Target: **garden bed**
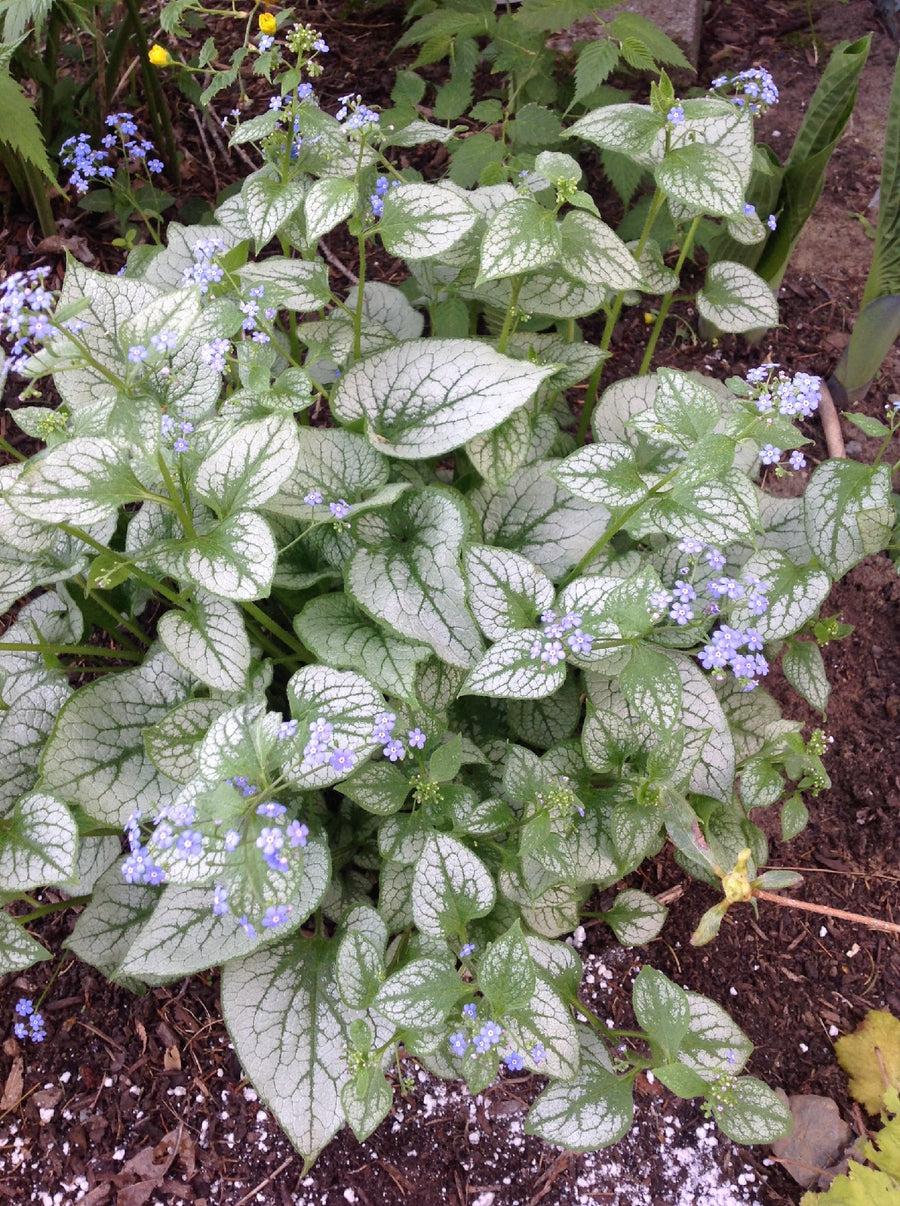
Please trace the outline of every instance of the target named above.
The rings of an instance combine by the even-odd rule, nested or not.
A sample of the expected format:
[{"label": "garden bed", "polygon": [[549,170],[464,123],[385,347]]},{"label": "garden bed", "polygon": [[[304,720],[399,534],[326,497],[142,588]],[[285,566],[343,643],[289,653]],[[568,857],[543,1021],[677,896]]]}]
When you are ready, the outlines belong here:
[{"label": "garden bed", "polygon": [[[51,988],[43,1005],[49,1037],[24,1049],[10,1036],[0,1058],[0,1200],[98,1206],[184,1202],[210,1206],[335,1206],[339,1203],[483,1206],[601,1202],[617,1206],[778,1204],[798,1201],[799,1189],[760,1149],[735,1149],[690,1103],[678,1102],[645,1077],[638,1080],[636,1126],[617,1146],[595,1155],[566,1154],[522,1133],[523,1110],[537,1091],[531,1078],[509,1073],[477,1099],[408,1066],[409,1083],[396,1087],[394,1111],[364,1146],[344,1130],[304,1178],[301,1161],[244,1079],[220,1018],[216,976],[198,977],[136,998],[66,954],[1,983],[0,1015],[11,1018],[15,999]],[[624,952],[599,923],[573,939],[587,962],[585,1002],[603,1017],[627,1018],[630,983],[644,961],[723,1004],[756,1045],[750,1071],[789,1093],[822,1093],[835,1098],[847,1119],[855,1119],[830,1044],[874,1007],[900,1012],[900,950],[894,937],[764,903],[757,919],[733,910],[712,946],[692,948],[688,936],[716,896],[662,855],[632,878],[632,886],[670,895],[672,910],[660,941]],[[872,249],[861,220],[878,186],[883,127],[896,50],[868,0],[850,5],[828,0],[816,6],[812,41],[803,4],[732,2],[711,7],[700,57],[707,74],[762,62],[779,83],[782,103],[763,120],[762,138],[787,148],[833,43],[876,30],[854,118],[832,161],[825,192],[792,261],[779,298],[783,328],[769,333],[758,348],[730,335],[714,346],[679,336],[658,351],[657,363],[726,378],[760,362],[766,352],[790,370],[827,374],[840,354],[858,307]],[[832,692],[827,723],[832,791],[808,800],[810,827],[791,843],[772,842],[771,864],[802,870],[801,899],[887,919],[900,920],[900,876],[896,863],[900,752],[900,577],[882,554],[859,565],[834,591],[822,611],[855,626],[851,636],[824,649]],[[338,16],[309,12],[333,47],[321,91],[328,102],[353,88],[372,104],[386,101],[402,10],[395,5]],[[183,102],[176,117],[188,192],[212,202],[211,183],[224,187],[244,166],[224,163]],[[119,266],[95,217],[59,206],[70,250],[111,271]],[[61,261],[15,213],[6,220],[5,255],[8,270]],[[614,376],[636,371],[644,317],[635,310],[614,349]],[[899,362],[895,351],[860,410],[878,417],[893,394]],[[791,716],[814,725],[820,719],[781,682],[773,688]],[[64,913],[42,923],[41,938],[56,949],[71,923]],[[870,460],[876,444],[845,424],[849,455]],[[353,248],[329,239],[337,276],[353,271]],[[814,441],[811,467],[827,455],[816,420],[803,428]],[[0,434],[15,444],[24,440],[4,412]],[[383,256],[386,279],[397,269]]]}]

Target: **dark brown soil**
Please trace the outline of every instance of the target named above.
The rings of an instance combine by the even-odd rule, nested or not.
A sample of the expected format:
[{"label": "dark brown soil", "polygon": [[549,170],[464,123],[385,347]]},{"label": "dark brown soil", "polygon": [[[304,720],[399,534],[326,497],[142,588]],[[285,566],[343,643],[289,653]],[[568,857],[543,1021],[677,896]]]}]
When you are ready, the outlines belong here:
[{"label": "dark brown soil", "polygon": [[[528,1078],[506,1077],[476,1101],[407,1067],[410,1084],[397,1091],[394,1112],[363,1147],[344,1131],[309,1173],[243,1078],[220,1018],[215,974],[133,997],[63,953],[52,961],[0,982],[0,1016],[9,1019],[0,1065],[0,1199],[44,1206],[130,1206],[182,1202],[205,1206],[331,1206],[354,1201],[367,1206],[526,1206],[600,1202],[620,1206],[728,1206],[797,1203],[799,1188],[759,1150],[740,1150],[714,1138],[691,1103],[676,1103],[645,1079],[638,1084],[636,1133],[598,1157],[569,1155],[522,1135],[521,1114],[540,1086]],[[688,936],[716,895],[661,856],[635,879],[647,891],[676,894],[663,938],[638,953],[618,949],[600,924],[575,937],[586,960],[585,998],[602,1016],[619,1017],[627,1008],[628,984],[643,960],[723,1004],[757,1044],[750,1071],[790,1093],[827,1093],[859,1129],[831,1048],[834,1035],[852,1030],[870,1008],[888,1008],[900,1016],[900,947],[894,938],[854,924],[763,903],[758,917],[733,909],[713,946],[692,948]],[[694,346],[675,330],[657,362],[729,376],[759,362],[767,350],[787,368],[829,374],[853,324],[872,248],[859,221],[877,188],[883,125],[896,50],[868,0],[822,0],[814,6],[814,41],[804,3],[735,0],[710,6],[701,55],[705,76],[758,62],[774,72],[783,101],[766,120],[765,135],[784,155],[833,43],[875,30],[857,113],[833,160],[825,192],[792,262],[780,297],[783,327],[754,349],[736,337]],[[900,580],[886,556],[871,557],[834,590],[823,611],[854,625],[853,634],[823,651],[833,689],[828,714],[830,792],[808,800],[810,826],[790,844],[772,843],[771,864],[800,868],[805,879],[796,896],[820,905],[900,921],[897,821],[900,804]],[[352,88],[371,102],[386,103],[403,6],[377,7],[309,6],[307,18],[323,29],[333,50],[322,85],[325,103]],[[186,195],[206,196],[245,170],[220,158],[211,135],[202,142],[192,111],[183,100],[177,114],[179,145],[185,148]],[[63,263],[14,212],[1,236],[6,269]],[[96,218],[63,206],[61,229],[66,238],[81,237],[95,264],[114,271],[119,262]],[[23,1047],[12,1036],[12,1004],[22,993],[43,997],[48,1040]],[[616,347],[615,376],[634,372],[646,328],[635,312]],[[897,386],[898,358],[894,353],[860,410],[879,416]],[[777,679],[771,686],[792,716],[813,726],[821,720]],[[71,920],[61,913],[45,922],[40,935],[56,950]],[[844,424],[850,456],[871,460],[875,444]],[[0,414],[0,435],[16,444],[19,435],[6,412]],[[813,422],[813,463],[827,456],[818,423]],[[352,271],[352,252],[333,239],[332,252]]]}]

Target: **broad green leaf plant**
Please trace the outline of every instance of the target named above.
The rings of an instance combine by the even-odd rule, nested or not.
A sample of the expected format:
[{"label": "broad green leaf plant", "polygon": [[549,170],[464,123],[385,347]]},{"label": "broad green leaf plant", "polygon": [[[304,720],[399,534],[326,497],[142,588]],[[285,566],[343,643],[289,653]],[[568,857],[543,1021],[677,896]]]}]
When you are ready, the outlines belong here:
[{"label": "broad green leaf plant", "polygon": [[[831,582],[884,543],[891,526],[890,467],[828,461],[813,472],[803,498],[771,498],[757,484],[761,462],[785,473],[805,463],[796,419],[816,410],[818,379],[765,365],[728,384],[669,370],[613,383],[590,415],[592,443],[573,440],[565,391],[596,375],[609,350],[583,340],[577,319],[603,311],[610,331],[627,295],[672,290],[675,278],[646,238],[630,249],[601,221],[573,156],[546,154],[520,182],[467,189],[396,168],[394,150],[448,137],[445,129],[417,119],[393,128],[353,94],[332,117],[291,63],[269,111],[235,125],[231,142],[257,144],[265,161],[203,226],[169,225],[165,245],[135,247],[120,276],[70,263],[58,298],[37,269],[3,282],[0,319],[29,402],[11,416],[44,450],[0,467],[0,603],[9,620],[0,640],[0,889],[0,971],[20,971],[51,954],[30,931],[57,903],[36,896],[47,885],[82,908],[66,946],[110,978],[138,991],[221,964],[224,1017],[245,1070],[309,1164],[346,1122],[363,1139],[391,1109],[389,1071],[403,1049],[433,1072],[483,1090],[506,1068],[548,1076],[526,1129],[576,1150],[612,1143],[630,1127],[635,1075],[650,1068],[677,1096],[702,1098],[727,1135],[768,1143],[789,1128],[788,1112],[772,1091],[745,1071],[752,1044],[718,1005],[645,966],[634,985],[635,1030],[612,1030],[579,999],[581,961],[563,941],[593,900],[621,943],[644,945],[661,931],[665,907],[621,880],[670,841],[685,868],[707,882],[756,882],[768,846],[751,813],[780,805],[786,831],[803,827],[801,793],[827,786],[820,745],[806,743],[762,685],[772,657],[787,649],[796,687],[824,711],[828,692],[814,626]],[[703,214],[741,225],[752,144],[750,115],[719,98],[678,103],[664,80],[651,104],[590,113],[570,132],[601,145],[613,138],[655,170],[659,197],[691,225]],[[735,329],[776,320],[774,298],[745,268],[721,266],[697,302]],[[343,222],[359,244],[359,282],[336,291],[319,243]],[[373,243],[407,265],[402,288],[370,279]],[[290,35],[298,62],[321,47],[315,31],[297,26]],[[39,1042],[45,1024],[22,1006],[22,1038]],[[51,378],[61,402],[54,408],[40,392]]]}]

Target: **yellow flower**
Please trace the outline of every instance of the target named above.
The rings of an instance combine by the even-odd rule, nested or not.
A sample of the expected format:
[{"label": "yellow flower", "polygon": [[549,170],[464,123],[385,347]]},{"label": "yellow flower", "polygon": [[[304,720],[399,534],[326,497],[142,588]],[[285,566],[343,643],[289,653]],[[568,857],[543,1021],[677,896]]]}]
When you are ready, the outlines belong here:
[{"label": "yellow flower", "polygon": [[271,35],[276,34],[277,24],[275,16],[269,13],[264,13],[259,16],[258,22],[260,31],[264,34]]},{"label": "yellow flower", "polygon": [[158,44],[153,44],[148,53],[148,57],[151,64],[159,68],[165,67],[171,65],[174,61],[168,50]]}]

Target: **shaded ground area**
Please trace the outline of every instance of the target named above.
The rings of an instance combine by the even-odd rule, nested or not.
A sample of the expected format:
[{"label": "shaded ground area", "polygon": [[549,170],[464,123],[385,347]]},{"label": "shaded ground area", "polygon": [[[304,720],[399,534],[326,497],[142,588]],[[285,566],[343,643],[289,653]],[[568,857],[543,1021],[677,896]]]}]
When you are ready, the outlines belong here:
[{"label": "shaded ground area", "polygon": [[[644,1078],[638,1082],[636,1128],[622,1143],[596,1156],[569,1155],[522,1135],[522,1115],[541,1082],[507,1075],[477,1100],[408,1066],[391,1116],[363,1148],[346,1132],[328,1148],[310,1175],[244,1079],[220,1019],[215,975],[149,991],[143,999],[107,984],[91,969],[64,955],[0,984],[0,1017],[10,1019],[0,1057],[0,1200],[46,1206],[137,1206],[183,1202],[205,1206],[337,1206],[341,1203],[476,1206],[607,1203],[611,1206],[778,1206],[799,1201],[799,1189],[758,1150],[738,1150],[711,1129],[691,1103],[677,1103]],[[602,925],[575,936],[586,959],[585,999],[602,1017],[626,1017],[629,984],[643,960],[725,1005],[757,1045],[750,1071],[787,1091],[828,1093],[854,1121],[830,1044],[835,1033],[851,1030],[871,1007],[900,1011],[900,948],[895,940],[866,929],[769,905],[730,914],[715,945],[696,951],[687,938],[714,895],[662,856],[634,880],[648,891],[680,890],[661,940],[640,952],[622,951]],[[884,117],[896,47],[881,28],[870,0],[814,4],[812,32],[805,3],[732,1],[710,7],[701,56],[707,75],[759,62],[774,72],[783,101],[766,120],[763,136],[785,155],[831,45],[873,29],[875,37],[854,121],[833,159],[825,194],[795,256],[780,297],[784,325],[755,349],[729,336],[716,346],[687,342],[682,326],[657,361],[727,377],[759,362],[767,352],[790,369],[828,374],[853,324],[872,248],[860,220],[877,188]],[[817,799],[807,798],[811,825],[791,844],[772,843],[772,864],[801,868],[806,880],[796,895],[821,904],[900,921],[900,876],[896,856],[900,776],[900,627],[900,580],[885,556],[870,558],[837,587],[823,610],[854,625],[853,635],[823,651],[834,690],[825,727],[834,740],[827,762],[834,788]],[[323,86],[324,104],[352,88],[384,103],[403,7],[389,5],[338,17],[308,8],[333,48]],[[206,197],[247,168],[221,155],[211,120],[201,128],[184,102],[176,115],[189,195]],[[46,993],[47,1042],[24,1047],[12,1038],[12,1006],[19,995]],[[119,262],[104,242],[114,233],[73,208],[62,215],[98,266],[115,271]],[[26,222],[8,219],[3,254],[9,269],[49,261]],[[647,330],[637,311],[624,324],[613,367],[616,377],[634,371]],[[896,353],[861,409],[878,416],[897,385]],[[792,716],[814,725],[821,720],[777,680],[772,687]],[[45,921],[41,936],[57,949],[71,922],[65,913]],[[353,270],[352,248],[331,240],[336,282]],[[845,425],[849,455],[871,460],[875,444]],[[826,454],[817,422],[812,423],[813,465]],[[0,435],[19,438],[7,414],[0,414]]]}]

